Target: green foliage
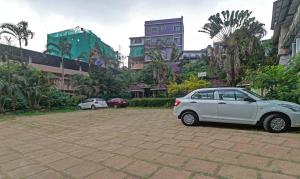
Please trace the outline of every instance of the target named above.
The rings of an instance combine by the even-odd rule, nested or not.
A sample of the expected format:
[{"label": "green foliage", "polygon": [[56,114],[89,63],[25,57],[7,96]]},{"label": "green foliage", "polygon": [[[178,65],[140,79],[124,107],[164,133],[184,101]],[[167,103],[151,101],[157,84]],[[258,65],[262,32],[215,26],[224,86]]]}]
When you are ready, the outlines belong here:
[{"label": "green foliage", "polygon": [[207,63],[204,61],[197,61],[193,63],[190,62],[183,65],[181,72],[181,80],[187,80],[192,76],[197,76],[199,72],[207,72]]},{"label": "green foliage", "polygon": [[80,100],[75,97],[65,94],[58,90],[54,88],[51,79],[53,78],[52,74],[42,72],[36,69],[29,68],[22,66],[19,63],[11,62],[9,65],[1,65],[0,68],[0,112],[15,111],[19,110],[23,111],[39,109],[64,108],[75,107]]},{"label": "green foliage", "polygon": [[175,101],[175,99],[173,98],[137,98],[129,100],[129,106],[134,107],[172,107],[174,105]]},{"label": "green foliage", "polygon": [[276,66],[268,66],[262,67],[255,71],[248,71],[246,79],[252,82],[254,88],[262,89],[262,91],[266,90],[267,92],[266,96],[272,98],[300,103],[300,53],[296,57],[292,58],[288,67],[280,65]]},{"label": "green foliage", "polygon": [[221,61],[225,73],[226,71],[227,81],[230,86],[236,86],[240,80],[242,71],[244,70],[240,67],[244,65],[249,66],[255,66],[260,63],[256,62],[261,60],[263,55],[263,51],[259,50],[260,46],[259,41],[266,33],[266,30],[264,28],[264,24],[257,21],[255,17],[251,17],[252,11],[246,10],[238,11],[231,11],[231,12],[227,10],[217,14],[210,16],[208,20],[209,22],[205,24],[200,32],[209,34],[211,38],[216,38],[222,43],[223,47],[222,52],[220,52],[219,56],[214,57],[213,60]]},{"label": "green foliage", "polygon": [[151,64],[146,64],[142,70],[138,72],[137,73],[137,77],[138,77],[136,81],[137,82],[142,82],[148,84],[155,84],[155,81],[153,75],[153,68]]},{"label": "green foliage", "polygon": [[194,90],[201,88],[205,88],[210,86],[210,84],[204,80],[202,80],[198,78],[195,76],[191,76],[189,79],[184,81],[184,82],[180,84],[174,83],[170,83],[172,84],[168,85],[168,92],[170,96],[175,97],[183,96]]}]

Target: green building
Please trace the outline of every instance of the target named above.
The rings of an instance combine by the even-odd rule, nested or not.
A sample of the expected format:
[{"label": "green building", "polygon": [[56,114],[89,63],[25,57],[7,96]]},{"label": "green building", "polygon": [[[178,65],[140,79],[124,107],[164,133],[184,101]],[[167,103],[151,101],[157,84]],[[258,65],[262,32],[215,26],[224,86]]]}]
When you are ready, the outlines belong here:
[{"label": "green building", "polygon": [[[47,37],[47,43],[58,44],[61,38],[67,38],[68,42],[70,42],[72,46],[71,51],[71,60],[79,60],[86,63],[93,63],[97,65],[105,64],[109,61],[117,61],[117,52],[114,51],[114,49],[105,43],[97,36],[91,31],[80,27],[75,28],[66,30],[54,33],[48,34]],[[56,52],[49,52],[50,55],[61,56]],[[48,48],[53,48],[52,46]]]}]

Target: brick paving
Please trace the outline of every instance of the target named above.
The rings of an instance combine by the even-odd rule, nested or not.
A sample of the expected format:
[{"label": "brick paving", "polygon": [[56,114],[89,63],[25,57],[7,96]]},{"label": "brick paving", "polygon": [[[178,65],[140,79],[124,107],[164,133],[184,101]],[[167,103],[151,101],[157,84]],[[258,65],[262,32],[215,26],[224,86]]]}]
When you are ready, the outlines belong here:
[{"label": "brick paving", "polygon": [[47,179],[74,178],[117,179],[121,178],[130,179],[138,178],[179,179],[223,179],[227,178],[242,179],[300,179],[300,132],[293,130],[280,134],[272,134],[265,132],[259,127],[205,123],[196,127],[185,127],[172,114],[171,110],[165,109],[105,109],[107,110],[83,111],[26,117],[19,117],[15,120],[9,120],[0,123],[0,179],[13,178]]}]

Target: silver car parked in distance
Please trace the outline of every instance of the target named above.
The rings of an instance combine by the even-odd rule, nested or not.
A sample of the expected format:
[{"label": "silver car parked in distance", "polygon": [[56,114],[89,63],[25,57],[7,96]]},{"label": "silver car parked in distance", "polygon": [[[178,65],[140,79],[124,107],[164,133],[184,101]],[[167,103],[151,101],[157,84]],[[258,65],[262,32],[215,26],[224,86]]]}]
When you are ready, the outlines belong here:
[{"label": "silver car parked in distance", "polygon": [[197,125],[201,121],[205,121],[225,123],[247,124],[252,125],[262,125],[266,131],[277,133],[286,131],[290,127],[300,127],[300,105],[290,102],[275,100],[268,100],[253,92],[243,88],[207,88],[194,91],[182,98],[177,98],[175,102],[174,113],[181,120],[184,125],[189,126]]},{"label": "silver car parked in distance", "polygon": [[108,106],[105,100],[101,98],[89,98],[91,99],[87,99],[82,102],[77,106],[81,109],[91,109],[104,108],[108,107]]}]

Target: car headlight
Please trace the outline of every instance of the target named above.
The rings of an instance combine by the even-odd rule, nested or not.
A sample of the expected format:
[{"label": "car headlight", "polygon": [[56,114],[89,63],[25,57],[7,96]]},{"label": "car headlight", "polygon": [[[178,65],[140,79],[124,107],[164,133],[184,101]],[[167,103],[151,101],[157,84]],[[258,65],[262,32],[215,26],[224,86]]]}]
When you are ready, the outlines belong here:
[{"label": "car headlight", "polygon": [[300,112],[300,107],[296,105],[286,104],[280,104],[280,106],[287,108],[295,112]]}]

